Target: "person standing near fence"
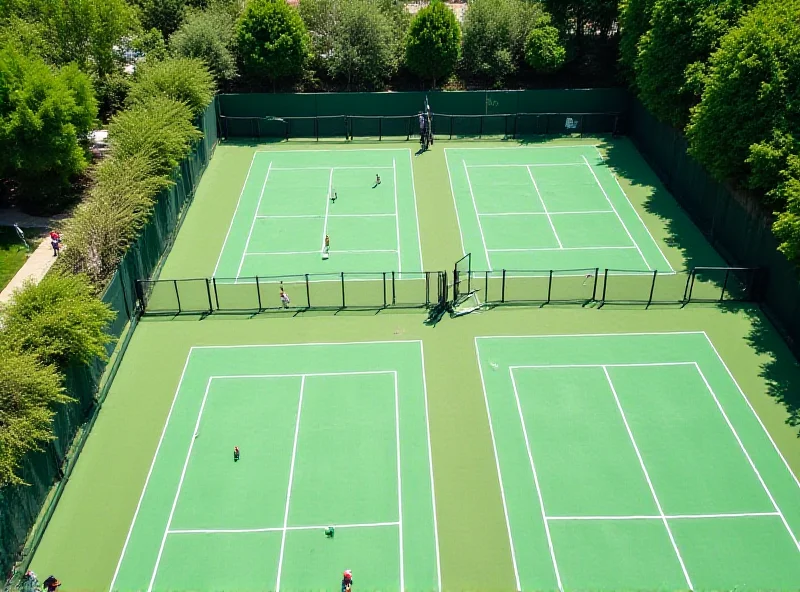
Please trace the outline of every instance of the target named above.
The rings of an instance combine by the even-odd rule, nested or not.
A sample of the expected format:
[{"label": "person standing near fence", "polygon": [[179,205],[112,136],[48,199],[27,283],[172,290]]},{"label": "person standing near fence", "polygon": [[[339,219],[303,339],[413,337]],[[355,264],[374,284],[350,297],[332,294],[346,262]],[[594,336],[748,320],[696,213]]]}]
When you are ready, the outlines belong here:
[{"label": "person standing near fence", "polygon": [[60,235],[54,230],[50,232],[51,245],[53,249],[54,253],[53,257],[57,257],[59,255],[61,239]]}]

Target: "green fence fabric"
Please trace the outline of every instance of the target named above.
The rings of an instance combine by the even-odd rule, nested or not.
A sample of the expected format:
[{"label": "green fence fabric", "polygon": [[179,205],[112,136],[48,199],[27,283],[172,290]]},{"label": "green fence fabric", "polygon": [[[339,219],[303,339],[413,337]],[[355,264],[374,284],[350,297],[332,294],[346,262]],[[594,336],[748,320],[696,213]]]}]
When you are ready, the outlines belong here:
[{"label": "green fence fabric", "polygon": [[[28,455],[23,462],[22,476],[27,486],[0,488],[0,569],[10,578],[15,562],[25,566],[45,527],[60,493],[58,488],[33,535],[29,536],[54,483],[63,486],[82,445],[81,437],[76,440],[76,434],[94,421],[110,384],[110,379],[100,388],[106,364],[96,358],[91,364],[69,368],[65,373],[65,385],[69,394],[77,402],[57,407],[53,423],[55,439],[46,445],[43,451]],[[137,318],[135,283],[137,279],[154,277],[163,256],[171,246],[183,212],[193,197],[194,191],[218,141],[215,104],[211,103],[195,124],[205,134],[173,174],[174,185],[159,196],[151,219],[136,242],[125,255],[102,298],[117,314],[107,331],[119,339],[129,324]],[[116,344],[110,344],[107,349],[110,356]],[[122,343],[119,360],[128,340]],[[83,429],[81,436],[88,434],[88,429]]]},{"label": "green fence fabric", "polygon": [[673,196],[689,214],[695,223],[714,246],[733,264],[763,268],[768,276],[760,296],[765,311],[774,323],[794,342],[800,341],[800,285],[795,267],[777,249],[778,243],[771,231],[771,221],[745,197],[739,197],[723,185],[715,181],[688,153],[688,142],[679,132],[655,119],[638,100],[632,100],[630,116],[630,135],[636,146]]}]

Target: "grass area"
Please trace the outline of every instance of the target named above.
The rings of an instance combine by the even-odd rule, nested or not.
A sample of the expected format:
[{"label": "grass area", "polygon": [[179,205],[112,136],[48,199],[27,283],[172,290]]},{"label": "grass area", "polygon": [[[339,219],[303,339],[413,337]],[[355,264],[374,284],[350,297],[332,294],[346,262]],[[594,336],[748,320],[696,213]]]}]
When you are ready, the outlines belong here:
[{"label": "grass area", "polygon": [[[335,588],[335,569],[353,568],[357,589],[398,589],[398,549],[419,550],[424,577],[408,576],[407,587],[431,589],[429,526],[399,542],[397,529],[387,538],[326,540],[321,532],[289,537],[289,528],[362,521],[361,516],[325,517],[319,512],[344,508],[358,495],[361,510],[380,506],[399,477],[417,493],[434,494],[441,581],[443,590],[557,589],[556,561],[564,589],[687,587],[726,589],[781,588],[796,575],[796,538],[800,536],[800,489],[775,450],[779,450],[795,475],[800,474],[800,449],[794,416],[800,373],[794,357],[756,307],[694,305],[651,308],[628,306],[496,309],[424,326],[425,313],[356,311],[263,314],[255,318],[220,315],[143,320],[137,329],[106,402],[33,561],[34,571],[57,574],[65,590],[107,590],[116,579],[119,589],[176,588],[273,589],[285,561],[284,588]],[[161,274],[163,278],[210,277],[223,249],[255,151],[269,146],[220,145]],[[653,246],[651,260],[661,252],[674,269],[722,262],[627,140],[569,140],[551,144],[596,144],[649,235],[635,243]],[[443,149],[508,147],[506,143],[443,142],[412,160],[424,268],[449,270],[464,249]],[[390,447],[409,444],[408,460],[424,458],[427,441],[420,428],[422,405],[394,414],[377,401],[392,390],[378,379],[364,387],[376,400],[358,400],[360,386],[297,381],[301,374],[386,370],[416,377],[413,385],[399,385],[402,405],[420,401],[419,377],[426,389],[432,487],[427,489],[424,462],[398,473]],[[669,348],[638,343],[590,348],[552,342],[554,335],[630,333],[705,333],[698,343],[670,342]],[[283,374],[287,384],[225,385],[222,404],[209,377]],[[242,463],[255,447],[258,460],[280,467],[256,474],[230,459],[233,439],[246,443]],[[539,347],[483,349],[488,337],[547,335]],[[577,526],[562,518],[614,514],[608,505],[630,500],[619,515],[643,515],[618,527],[613,519]],[[552,377],[510,366],[591,364],[594,368]],[[423,502],[402,507],[403,519],[386,512],[365,518],[364,523],[411,521]],[[369,342],[421,342],[420,352],[386,354]],[[530,465],[541,458],[543,503],[561,505],[548,514],[540,509]],[[238,351],[225,346],[292,346],[194,359],[197,351]],[[357,355],[342,355],[340,346],[315,354],[313,344],[361,342]],[[613,365],[641,362],[680,365],[642,374]],[[280,151],[335,149],[339,144],[280,143]],[[360,467],[343,486],[334,468],[349,462]],[[758,514],[744,532],[728,513]],[[663,520],[641,469],[644,464],[666,514]],[[237,267],[248,246],[237,231],[233,260]],[[555,561],[542,527],[549,517],[559,521],[551,533]],[[191,561],[202,566],[202,581],[186,580]],[[613,388],[626,412],[629,433],[616,410]],[[303,420],[306,387],[312,404],[310,424]],[[682,518],[695,512],[715,516],[701,523]],[[741,448],[745,448],[766,485],[762,488]],[[239,536],[263,537],[263,545],[237,542]],[[470,206],[469,183],[455,198]],[[663,526],[674,519],[673,545]],[[187,534],[169,531],[201,529],[215,532]],[[290,459],[297,458],[293,489]],[[768,487],[782,513],[769,504]],[[255,528],[259,533],[217,533]],[[293,514],[294,501],[309,514]],[[623,494],[592,497],[598,490]],[[517,392],[521,405],[507,406]],[[357,148],[388,147],[358,142]],[[467,240],[481,240],[474,227]]]},{"label": "grass area", "polygon": [[[4,288],[26,261],[28,253],[27,249],[23,246],[13,227],[0,227],[0,289]],[[45,234],[45,229],[37,228],[27,228],[23,229],[31,244],[31,248],[35,248],[36,243],[35,239],[37,239]]]}]

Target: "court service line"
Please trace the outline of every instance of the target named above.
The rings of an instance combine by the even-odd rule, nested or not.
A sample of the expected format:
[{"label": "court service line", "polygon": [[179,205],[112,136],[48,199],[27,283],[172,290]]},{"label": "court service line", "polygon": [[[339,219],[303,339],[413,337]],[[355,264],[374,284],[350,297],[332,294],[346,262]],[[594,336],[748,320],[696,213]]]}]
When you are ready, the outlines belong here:
[{"label": "court service line", "polygon": [[462,160],[469,190],[478,224],[487,263],[488,270],[493,271],[484,233],[482,227],[481,219],[478,213],[478,210],[469,174],[465,160]]},{"label": "court service line", "polygon": [[302,347],[313,346],[317,347],[332,346],[359,345],[390,344],[402,344],[421,343],[421,340],[376,340],[372,341],[329,342],[296,343],[258,344],[222,345],[206,345],[190,346],[190,356],[192,351],[198,349],[229,349],[252,348],[292,347]]},{"label": "court service line", "polygon": [[563,245],[558,235],[552,220],[534,177],[530,166],[526,166],[527,171],[535,189],[537,195],[542,206],[544,213],[547,217],[547,218],[560,249],[563,249]]},{"label": "court service line", "polygon": [[273,170],[282,171],[295,171],[318,170],[361,170],[365,169],[370,170],[389,170],[391,167],[387,165],[377,165],[375,166],[321,166],[299,167],[274,167]]},{"label": "court service line", "polygon": [[272,161],[270,161],[264,180],[256,207],[243,252],[237,271],[236,276],[237,280],[241,274],[241,271],[249,246],[255,224],[263,197],[265,189],[270,173],[272,165]]},{"label": "court service line", "polygon": [[509,372],[524,439],[526,449],[538,499],[545,532],[556,579],[559,590],[563,590],[563,587],[548,522],[537,472],[534,463],[528,434],[514,375],[513,368],[509,368]]},{"label": "court service line", "polygon": [[318,377],[346,376],[361,375],[393,374],[396,376],[397,370],[371,370],[369,371],[324,372],[320,373],[293,373],[271,374],[228,375],[212,375],[210,379],[254,379],[277,378],[295,378]]},{"label": "court service line", "polygon": [[652,482],[640,451],[636,442],[612,380],[606,367],[602,368],[608,383],[635,452],[656,506],[682,570],[689,590],[693,590],[694,587],[690,578],[682,557]]},{"label": "court service line", "polygon": [[555,212],[551,211],[543,212],[505,212],[483,213],[479,213],[480,216],[488,217],[499,216],[514,216],[537,215],[546,215],[550,216],[561,215],[601,214],[610,214],[614,212],[611,210],[589,210],[585,211],[563,211]]},{"label": "court service line", "polygon": [[337,529],[360,528],[370,528],[394,526],[399,526],[399,522],[394,521],[390,522],[361,523],[353,524],[314,525],[304,526],[271,527],[261,528],[235,529],[178,529],[169,531],[170,534],[241,534],[292,531],[317,530],[324,530],[330,527]]},{"label": "court service line", "polygon": [[705,331],[700,331],[703,335],[736,387],[742,397],[758,422],[761,426],[765,434],[771,443],[775,451],[781,459],[789,474],[800,489],[800,481],[791,468],[758,414],[757,414],[750,401],[726,364],[708,335]]},{"label": "court service line", "polygon": [[[414,168],[412,152],[411,149],[408,149],[409,163],[410,169],[411,181],[416,228],[419,256],[420,268],[421,270],[425,269],[423,262],[420,228],[419,218],[418,214],[417,197],[415,186]],[[438,589],[441,589],[440,584]]]},{"label": "court service line", "polygon": [[[598,337],[641,336],[687,335],[705,335],[704,331],[667,331],[663,332],[631,332],[609,333],[577,334],[549,334],[527,335],[496,335],[476,336],[475,339],[538,339],[542,338],[547,339],[551,338]],[[193,346],[196,347],[220,347],[218,346]]]},{"label": "court service line", "polygon": [[[263,219],[320,219],[324,218],[324,215],[260,215],[256,218]],[[367,218],[374,217],[390,217],[395,216],[395,214],[389,213],[373,213],[371,214],[329,214],[328,218],[358,218],[363,217]]]},{"label": "court service line", "polygon": [[515,548],[509,516],[508,508],[500,465],[498,452],[486,387],[477,339],[477,336],[474,341],[476,358],[478,363],[479,373],[484,397],[485,405],[493,449],[498,481],[510,547],[512,564],[515,580],[515,591],[520,592],[522,588],[520,582]]},{"label": "court service line", "polygon": [[474,147],[450,148],[453,150],[485,150],[489,151],[496,150],[512,150],[535,149],[560,149],[577,148],[596,147],[600,144],[578,144],[576,145],[561,145],[535,146],[531,145],[519,146],[506,146],[484,147]]},{"label": "court service line", "polygon": [[773,517],[781,515],[776,512],[753,512],[751,513],[731,513],[709,514],[667,515],[663,516],[659,515],[623,515],[577,516],[546,516],[547,521],[606,521],[629,520],[661,520],[665,518],[669,520],[704,519],[733,518],[766,517]]},{"label": "court service line", "polygon": [[498,249],[488,249],[489,252],[515,252],[538,251],[563,251],[590,250],[631,250],[637,248],[633,246],[592,246],[588,247],[566,247],[534,248],[520,248]]},{"label": "court service line", "polygon": [[339,148],[335,149],[313,149],[279,150],[257,150],[256,152],[262,153],[281,154],[290,154],[304,152],[304,153],[311,152],[317,153],[322,152],[336,152],[340,153],[355,152],[378,152],[399,151],[404,150],[401,148]]},{"label": "court service line", "polygon": [[425,412],[426,434],[429,469],[429,473],[431,492],[431,500],[433,517],[434,537],[437,577],[437,591],[441,592],[442,588],[441,581],[441,567],[439,545],[438,525],[434,481],[430,428],[426,374],[425,367],[423,342],[419,341],[424,400],[425,404]]},{"label": "court service line", "polygon": [[459,230],[459,234],[462,250],[462,256],[466,254],[464,243],[464,236],[460,220],[458,206],[456,200],[450,168],[447,153],[447,148],[445,148],[444,153],[449,182],[451,191],[451,195],[453,199],[453,204]]},{"label": "court service line", "polygon": [[327,235],[328,218],[329,214],[329,209],[331,201],[332,194],[333,180],[334,169],[332,167],[330,170],[328,191],[326,197],[326,203],[322,235],[321,248],[321,252],[325,252],[325,239]]},{"label": "court service line", "polygon": [[678,362],[663,362],[641,363],[623,363],[601,364],[562,364],[540,365],[513,365],[509,367],[512,369],[545,369],[554,368],[558,369],[571,368],[592,368],[615,367],[650,367],[673,366],[683,366],[681,365],[691,366],[697,363],[693,361],[680,361]]},{"label": "court service line", "polygon": [[286,498],[282,533],[277,572],[275,590],[279,592],[282,570],[282,566],[285,548],[286,537],[293,480],[300,423],[305,383],[305,375],[301,379],[300,391],[293,442]]},{"label": "court service line", "polygon": [[246,188],[255,159],[257,152],[254,152],[249,168],[237,201],[235,209],[224,240],[212,275],[216,276],[218,268],[234,223],[241,203],[242,197]]},{"label": "court service line", "polygon": [[[319,254],[321,251],[316,250],[314,251],[291,251],[269,252],[251,252],[244,254],[247,256],[260,256],[283,255],[314,254]],[[331,250],[330,254],[340,254],[347,253],[351,254],[368,253],[395,253],[397,250]]]},{"label": "court service line", "polygon": [[405,590],[404,579],[404,549],[403,522],[402,493],[401,470],[400,445],[399,391],[398,384],[398,374],[394,371],[395,409],[396,439],[397,494],[398,498],[399,545],[400,591]]},{"label": "court service line", "polygon": [[[649,235],[653,243],[661,254],[664,260],[667,264],[670,270],[674,273],[675,271],[668,259],[647,226],[642,219],[626,192],[622,187],[616,174],[615,174],[606,163],[606,167],[609,168],[609,172],[616,183],[618,187]],[[595,149],[605,164],[606,158],[596,145]]]},{"label": "court service line", "polygon": [[209,377],[205,390],[195,425],[184,461],[177,488],[174,497],[157,556],[148,587],[148,592],[152,592],[153,588],[171,524],[177,505],[184,481],[194,443],[195,443],[207,399],[209,394],[211,384],[211,380]]},{"label": "court service line", "polygon": [[599,180],[588,160],[583,154],[582,157],[586,166],[589,170],[598,186],[623,227],[625,231],[642,258],[646,266],[649,270],[653,269],[644,256],[637,242],[635,241],[625,223],[622,219]]},{"label": "court service line", "polygon": [[742,451],[778,515],[789,534],[796,548],[800,551],[800,543],[792,530],[785,517],[759,471],[732,423],[713,389],[706,378],[698,363],[693,364],[697,370],[707,389],[713,398],[726,423],[734,436]]},{"label": "court service line", "polygon": [[396,229],[396,239],[398,263],[398,272],[401,272],[402,268],[401,254],[400,251],[401,246],[400,239],[399,214],[397,188],[397,184],[396,161],[393,157],[392,162],[394,202]]},{"label": "court service line", "polygon": [[525,164],[482,164],[468,165],[468,168],[503,168],[540,167],[544,168],[549,167],[578,166],[583,166],[583,162],[575,162],[573,163],[553,163],[545,164],[541,163]]},{"label": "court service line", "polygon": [[183,367],[177,387],[157,445],[135,510],[120,555],[109,589],[113,591],[133,530],[135,524],[156,463],[157,458],[166,434],[169,423],[186,373],[191,355],[191,350],[190,350]]}]

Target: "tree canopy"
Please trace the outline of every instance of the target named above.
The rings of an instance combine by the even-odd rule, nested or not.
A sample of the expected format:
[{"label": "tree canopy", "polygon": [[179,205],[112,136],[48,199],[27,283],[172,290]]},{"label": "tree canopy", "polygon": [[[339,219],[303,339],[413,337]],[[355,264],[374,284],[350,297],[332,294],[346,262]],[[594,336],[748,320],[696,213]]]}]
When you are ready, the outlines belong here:
[{"label": "tree canopy", "polygon": [[408,68],[423,79],[431,79],[435,88],[437,80],[445,79],[454,72],[459,58],[461,41],[461,30],[454,13],[441,0],[434,0],[430,5],[420,10],[411,22],[407,36],[405,57]]}]

